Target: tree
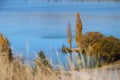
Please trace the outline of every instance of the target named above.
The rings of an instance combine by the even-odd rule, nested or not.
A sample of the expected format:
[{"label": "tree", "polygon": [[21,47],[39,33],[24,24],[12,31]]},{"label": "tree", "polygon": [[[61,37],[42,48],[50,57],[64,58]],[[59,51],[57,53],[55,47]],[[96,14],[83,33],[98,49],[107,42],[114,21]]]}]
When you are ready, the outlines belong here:
[{"label": "tree", "polygon": [[80,14],[78,12],[76,15],[76,27],[75,28],[76,32],[75,30],[76,36],[76,41],[78,48],[82,49],[81,48],[82,38],[82,23],[80,18]]},{"label": "tree", "polygon": [[43,60],[47,59],[46,58],[46,57],[43,51],[40,51],[39,54],[39,58],[41,58]]},{"label": "tree", "polygon": [[102,39],[98,42],[92,45],[91,53],[96,56],[101,57],[102,57],[105,62],[110,63],[115,61],[120,60],[120,40],[112,36],[108,36],[110,37],[106,37]]},{"label": "tree", "polygon": [[[70,51],[72,48],[72,37],[71,26],[70,22],[68,22],[67,31],[68,43],[70,46]],[[72,53],[70,53],[70,58],[72,62]]]},{"label": "tree", "polygon": [[3,55],[5,59],[5,57],[9,60],[7,61],[11,61],[13,59],[12,54],[12,52],[10,46],[9,40],[7,38],[3,38],[5,37],[1,34],[0,35],[0,55]]},{"label": "tree", "polygon": [[105,37],[104,35],[98,32],[87,32],[84,36],[83,34],[82,40],[82,44],[81,45],[85,53],[88,54],[89,53],[90,55],[89,50],[93,44],[98,42]]},{"label": "tree", "polygon": [[45,67],[52,69],[50,68],[52,68],[50,64],[46,58],[46,57],[43,51],[40,51],[39,54],[39,58],[41,59],[42,63],[44,66]]},{"label": "tree", "polygon": [[41,73],[46,75],[46,76],[50,74],[51,74],[52,68],[52,67],[48,60],[47,60],[45,55],[43,51],[40,51],[38,55],[38,58],[36,58],[35,63],[35,67],[32,69],[34,70],[33,73],[36,74],[40,73],[41,71]]},{"label": "tree", "polygon": [[72,49],[72,37],[71,26],[70,22],[68,22],[67,31],[68,43],[70,45],[70,49]]},{"label": "tree", "polygon": [[39,56],[35,61],[35,66],[34,71],[35,73],[39,72],[39,70],[46,74],[52,73],[51,72],[52,66],[51,65],[48,60],[47,60],[45,55],[43,51],[41,51],[39,52]]}]

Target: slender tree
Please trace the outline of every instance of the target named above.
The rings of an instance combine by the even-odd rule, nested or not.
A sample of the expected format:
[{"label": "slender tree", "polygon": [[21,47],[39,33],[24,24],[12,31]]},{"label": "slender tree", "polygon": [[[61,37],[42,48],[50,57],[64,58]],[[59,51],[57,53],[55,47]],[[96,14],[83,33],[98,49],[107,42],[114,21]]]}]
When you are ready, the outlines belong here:
[{"label": "slender tree", "polygon": [[[70,49],[72,49],[72,37],[71,26],[70,21],[68,22],[67,31],[68,43],[70,45]],[[72,62],[72,53],[70,53],[70,58]]]},{"label": "slender tree", "polygon": [[76,41],[78,48],[82,49],[81,48],[82,36],[82,23],[80,18],[80,14],[78,12],[76,15],[76,28],[75,26],[76,33],[75,31],[76,35],[76,39],[75,37]]},{"label": "slender tree", "polygon": [[70,49],[72,49],[72,37],[71,26],[70,22],[68,22],[67,31],[68,43],[70,45]]}]

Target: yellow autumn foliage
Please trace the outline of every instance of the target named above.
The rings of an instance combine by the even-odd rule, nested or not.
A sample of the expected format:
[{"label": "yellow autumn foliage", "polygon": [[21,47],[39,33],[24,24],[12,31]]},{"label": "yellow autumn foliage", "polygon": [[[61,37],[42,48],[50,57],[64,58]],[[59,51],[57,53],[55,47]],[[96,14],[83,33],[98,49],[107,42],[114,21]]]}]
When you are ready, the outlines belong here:
[{"label": "yellow autumn foliage", "polygon": [[81,44],[82,36],[82,23],[80,18],[80,14],[78,12],[76,15],[76,42],[79,48],[80,48]]},{"label": "yellow autumn foliage", "polygon": [[6,37],[5,39],[1,33],[0,36],[0,49],[1,51],[5,51],[9,49],[9,41]]}]

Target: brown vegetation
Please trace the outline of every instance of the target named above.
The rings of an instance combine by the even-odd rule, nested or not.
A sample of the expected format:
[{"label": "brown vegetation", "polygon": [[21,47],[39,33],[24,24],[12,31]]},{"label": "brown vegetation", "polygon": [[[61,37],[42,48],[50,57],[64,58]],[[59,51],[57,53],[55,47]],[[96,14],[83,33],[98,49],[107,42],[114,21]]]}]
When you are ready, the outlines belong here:
[{"label": "brown vegetation", "polygon": [[[79,53],[87,55],[91,55],[97,57],[98,60],[101,60],[101,57],[103,61],[109,63],[119,60],[120,60],[120,39],[118,39],[112,36],[107,37],[102,34],[103,33],[97,32],[87,32],[86,34],[82,35],[82,23],[80,18],[80,14],[78,12],[76,15],[76,23],[75,30],[76,36],[75,38],[78,48],[75,48],[70,50],[65,47],[63,48],[65,49],[61,49],[65,52],[69,52],[70,51],[74,52],[75,51],[79,51]],[[76,49],[78,50],[75,50]]]},{"label": "brown vegetation", "polygon": [[100,40],[99,42],[92,45],[92,49],[90,50],[93,55],[94,53],[94,55],[102,57],[105,61],[109,63],[112,62],[119,60],[120,60],[120,40],[112,36],[108,36],[110,37],[106,37]]},{"label": "brown vegetation", "polygon": [[[0,35],[0,80],[59,80],[61,79],[61,75],[65,75],[67,75],[63,73],[61,74],[61,72],[60,71],[56,72],[57,71],[52,70],[52,67],[46,58],[46,57],[42,51],[39,53],[39,57],[35,60],[35,67],[31,67],[30,65],[27,65],[27,63],[23,64],[20,60],[14,57],[13,59],[12,53],[10,47],[10,45],[8,39],[3,37],[1,33]],[[59,76],[58,74],[59,72]],[[67,80],[66,78],[65,80]]]},{"label": "brown vegetation", "polygon": [[70,49],[72,49],[72,35],[70,21],[68,24],[67,31],[68,43],[69,45],[70,43]]},{"label": "brown vegetation", "polygon": [[0,61],[0,62],[5,63],[6,63],[12,60],[12,53],[9,42],[7,38],[4,38],[2,34],[0,34],[0,56],[2,61]]},{"label": "brown vegetation", "polygon": [[80,18],[80,14],[78,12],[76,15],[76,27],[75,28],[76,32],[75,30],[76,36],[75,40],[76,39],[77,46],[81,49],[81,45],[82,41],[81,43],[82,37],[82,23]]},{"label": "brown vegetation", "polygon": [[43,51],[41,51],[39,52],[39,56],[35,61],[35,69],[34,69],[36,73],[37,71],[38,73],[39,69],[41,69],[41,71],[47,75],[51,73],[52,69],[52,67],[49,62],[46,58],[46,57]]},{"label": "brown vegetation", "polygon": [[14,58],[13,59],[12,52],[10,46],[9,40],[6,38],[5,39],[1,33],[0,36],[0,80],[27,80],[25,79],[29,78],[29,80],[32,80],[31,76],[28,77],[26,74],[30,73],[26,71],[31,71],[29,70],[30,68],[24,65],[18,60]]}]

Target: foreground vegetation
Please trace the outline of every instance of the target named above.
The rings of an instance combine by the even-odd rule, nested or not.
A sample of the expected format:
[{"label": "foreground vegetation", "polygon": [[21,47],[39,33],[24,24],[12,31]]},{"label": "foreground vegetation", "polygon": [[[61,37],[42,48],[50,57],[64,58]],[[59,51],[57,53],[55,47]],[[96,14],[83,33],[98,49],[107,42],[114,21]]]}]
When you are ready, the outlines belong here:
[{"label": "foreground vegetation", "polygon": [[[21,60],[15,57],[13,57],[13,54],[11,50],[9,41],[6,37],[5,39],[1,33],[0,35],[0,80],[61,80],[61,76],[65,76],[65,75],[69,76],[69,74],[66,74],[66,73],[62,71],[58,71],[54,70],[53,69],[51,65],[47,59],[46,60],[46,56],[45,56],[43,51],[40,51],[39,54],[38,58],[35,61],[35,65],[36,66],[32,67],[26,63],[22,63],[22,61],[19,61]],[[63,78],[66,80],[68,79]]]},{"label": "foreground vegetation", "polygon": [[[120,67],[119,62],[115,63],[114,66],[107,66],[102,68],[96,69],[84,69],[77,72],[76,71],[74,67],[76,65],[70,65],[71,68],[70,71],[66,71],[63,69],[62,68],[58,70],[54,70],[52,67],[44,54],[45,53],[41,51],[39,52],[39,56],[35,61],[35,67],[32,67],[27,64],[28,63],[23,63],[17,58],[13,57],[9,42],[7,38],[4,38],[1,34],[0,37],[0,80],[97,80],[95,79],[102,80],[116,80],[120,79],[119,75],[120,73]],[[92,75],[91,73],[92,71]],[[102,75],[99,75],[100,74]]]}]

